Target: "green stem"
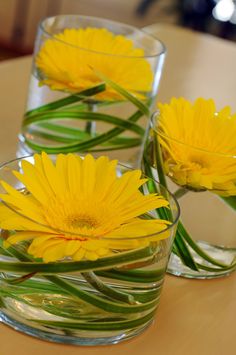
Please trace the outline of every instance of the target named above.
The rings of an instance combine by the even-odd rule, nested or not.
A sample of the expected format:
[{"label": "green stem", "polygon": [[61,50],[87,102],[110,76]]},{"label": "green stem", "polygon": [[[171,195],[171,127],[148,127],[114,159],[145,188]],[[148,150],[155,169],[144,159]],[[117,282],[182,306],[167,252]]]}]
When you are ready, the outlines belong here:
[{"label": "green stem", "polygon": [[125,293],[118,291],[102,282],[93,272],[89,272],[85,273],[81,273],[82,275],[89,284],[95,289],[112,299],[113,299],[130,304],[135,304],[135,301],[133,296],[126,293]]}]

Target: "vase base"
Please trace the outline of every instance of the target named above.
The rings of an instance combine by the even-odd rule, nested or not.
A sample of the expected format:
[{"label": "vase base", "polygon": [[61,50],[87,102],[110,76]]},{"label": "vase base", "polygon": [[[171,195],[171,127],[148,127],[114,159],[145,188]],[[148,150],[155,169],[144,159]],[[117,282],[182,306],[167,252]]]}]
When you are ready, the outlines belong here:
[{"label": "vase base", "polygon": [[0,322],[5,324],[16,330],[28,335],[44,340],[52,342],[75,345],[84,346],[110,345],[119,343],[130,339],[142,333],[146,329],[153,323],[153,319],[144,325],[135,329],[125,331],[121,334],[107,337],[95,337],[77,336],[70,335],[69,333],[61,334],[55,334],[42,330],[37,329],[17,321],[4,313],[5,312],[0,312]]},{"label": "vase base", "polygon": [[[179,257],[172,252],[168,265],[167,272],[173,275],[187,278],[202,279],[207,279],[223,277],[228,275],[232,273],[236,269],[226,269],[220,268],[211,264],[204,260],[197,254],[193,251],[191,251],[192,256],[197,263],[201,264],[207,268],[208,267],[215,268],[215,271],[209,271],[201,269],[199,271],[195,271],[184,265]],[[236,257],[236,248],[227,248],[214,245],[201,241],[196,242],[200,248],[206,253],[216,260],[225,264],[230,265]]]}]

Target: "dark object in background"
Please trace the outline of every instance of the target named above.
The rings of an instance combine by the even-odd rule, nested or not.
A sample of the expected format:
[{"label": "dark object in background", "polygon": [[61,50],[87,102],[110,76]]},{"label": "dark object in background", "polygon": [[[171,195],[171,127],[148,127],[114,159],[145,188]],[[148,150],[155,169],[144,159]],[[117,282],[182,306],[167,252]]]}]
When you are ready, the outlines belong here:
[{"label": "dark object in background", "polygon": [[48,17],[60,12],[60,9],[62,0],[46,0],[42,1],[32,0],[14,0],[8,1],[4,0],[0,0],[0,9],[1,7],[0,16],[0,61],[24,55],[31,54],[33,50],[33,45],[38,22],[44,17]]},{"label": "dark object in background", "polygon": [[158,1],[159,0],[142,0],[139,4],[136,10],[136,13],[141,16],[145,15],[152,4]]},{"label": "dark object in background", "polygon": [[[185,27],[188,27],[198,31],[210,33],[219,37],[236,41],[236,25],[228,20],[224,21],[213,17],[213,10],[219,2],[212,0],[179,0],[178,2],[179,20],[179,24]],[[235,5],[235,12],[236,10],[236,3]]]},{"label": "dark object in background", "polygon": [[195,30],[203,32],[207,32],[209,24],[212,18],[212,11],[215,5],[215,1],[211,0],[178,0],[179,14],[179,20],[181,25],[185,27],[189,27]]},{"label": "dark object in background", "polygon": [[[165,17],[169,15],[172,20],[174,14],[177,19],[177,24],[184,27],[190,28],[197,31],[209,33],[219,37],[236,41],[236,20],[230,22],[230,20],[221,20],[213,16],[213,10],[216,6],[221,0],[174,0],[166,6],[166,1],[154,0],[142,0],[139,4],[136,10],[137,15],[144,16],[150,10],[151,6],[157,3],[160,3],[160,11],[157,15],[157,20],[161,19],[161,15],[165,14]],[[236,14],[236,0],[234,1],[235,9]]]}]

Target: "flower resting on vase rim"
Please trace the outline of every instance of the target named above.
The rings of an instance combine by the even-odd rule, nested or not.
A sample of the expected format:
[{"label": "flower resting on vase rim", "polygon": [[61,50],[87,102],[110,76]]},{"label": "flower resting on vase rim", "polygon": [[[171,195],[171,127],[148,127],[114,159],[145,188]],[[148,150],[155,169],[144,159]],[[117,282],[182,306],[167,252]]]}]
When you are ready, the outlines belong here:
[{"label": "flower resting on vase rim", "polygon": [[[150,64],[144,57],[144,51],[140,48],[135,48],[132,40],[128,39],[122,35],[116,35],[104,28],[83,28],[79,29],[66,29],[62,32],[55,35],[45,41],[41,47],[36,58],[36,65],[40,72],[41,79],[39,84],[48,86],[54,90],[60,90],[72,93],[86,89],[101,83],[101,79],[97,76],[96,71],[101,73],[124,89],[136,96],[151,91],[152,87],[153,75]],[[122,98],[112,88],[107,87],[105,92],[99,94],[95,97],[102,99],[111,99]]]},{"label": "flower resting on vase rim", "polygon": [[154,209],[168,205],[168,203],[162,196],[155,194],[144,195],[139,189],[147,180],[142,178],[140,169],[126,172],[122,176],[117,176],[117,160],[110,160],[104,156],[95,159],[90,155],[86,155],[84,159],[74,154],[63,155],[59,154],[54,164],[46,153],[34,154],[34,165],[23,159],[22,164],[22,173],[16,171],[12,172],[25,187],[26,192],[22,193],[3,181],[0,182],[7,193],[0,195],[3,202],[0,205],[0,227],[5,230],[16,231],[4,242],[6,246],[24,241],[29,241],[28,253],[47,262],[66,259],[77,260],[85,259],[94,260],[107,255],[112,255],[114,252],[148,246],[151,241],[156,241],[169,237],[169,232],[165,230],[170,222],[159,219],[143,219],[138,217]]},{"label": "flower resting on vase rim", "polygon": [[179,185],[196,191],[207,190],[211,191],[222,196],[229,196],[236,195],[236,114],[232,115],[229,107],[225,107],[218,112],[212,99],[207,100],[202,98],[197,99],[193,104],[183,98],[173,98],[169,104],[163,104],[159,103],[158,106],[160,112],[156,130],[160,144],[162,148],[165,173],[175,182]]}]

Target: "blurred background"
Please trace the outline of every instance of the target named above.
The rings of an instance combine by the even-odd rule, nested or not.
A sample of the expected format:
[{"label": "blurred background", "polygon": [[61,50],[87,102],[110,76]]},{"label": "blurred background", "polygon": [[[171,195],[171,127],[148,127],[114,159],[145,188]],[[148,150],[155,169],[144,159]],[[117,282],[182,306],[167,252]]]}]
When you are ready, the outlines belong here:
[{"label": "blurred background", "polygon": [[236,42],[236,0],[39,0],[0,0],[0,60],[3,60],[32,53],[34,40],[38,23],[45,17],[60,14],[76,14],[103,17],[137,26],[142,27],[155,23],[165,23],[174,24],[192,29],[196,31],[204,32]]}]

